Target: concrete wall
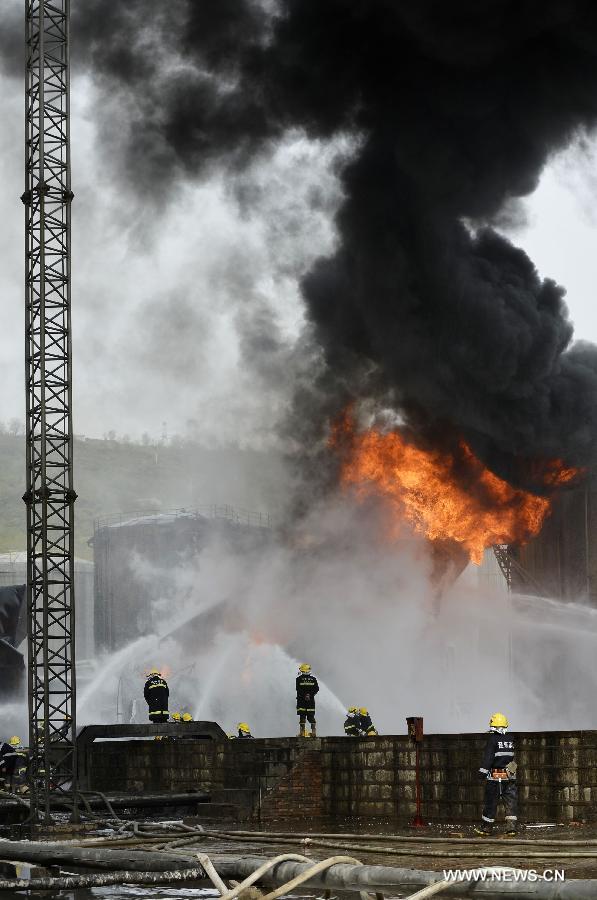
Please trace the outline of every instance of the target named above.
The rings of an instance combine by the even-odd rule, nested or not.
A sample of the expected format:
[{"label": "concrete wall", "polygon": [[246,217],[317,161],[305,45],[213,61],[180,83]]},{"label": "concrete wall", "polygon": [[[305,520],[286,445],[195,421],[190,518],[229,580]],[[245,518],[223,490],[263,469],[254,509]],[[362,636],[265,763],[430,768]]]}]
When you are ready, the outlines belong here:
[{"label": "concrete wall", "polygon": [[[416,812],[415,749],[405,735],[360,739],[333,737],[308,742],[294,738],[220,742],[200,741],[148,741],[95,743],[89,748],[87,766],[90,788],[121,792],[205,790],[232,800],[234,791],[254,791],[254,815],[265,821],[280,819],[339,819],[361,817],[406,821]],[[516,734],[521,816],[524,821],[591,821],[597,819],[597,731]],[[480,815],[483,790],[477,776],[485,735],[430,735],[420,744],[422,814],[431,821],[477,821]]]}]

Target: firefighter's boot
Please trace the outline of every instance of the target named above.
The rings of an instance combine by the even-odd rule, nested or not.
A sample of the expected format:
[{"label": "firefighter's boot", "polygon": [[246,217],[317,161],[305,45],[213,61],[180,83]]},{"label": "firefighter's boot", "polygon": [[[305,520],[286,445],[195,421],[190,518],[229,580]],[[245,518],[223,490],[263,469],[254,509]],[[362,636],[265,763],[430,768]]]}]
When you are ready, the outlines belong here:
[{"label": "firefighter's boot", "polygon": [[311,738],[316,738],[316,723],[314,720],[311,724],[311,728],[310,735]]},{"label": "firefighter's boot", "polygon": [[493,825],[489,823],[484,822],[480,825],[474,827],[474,832],[482,836],[490,836],[493,832]]},{"label": "firefighter's boot", "polygon": [[306,726],[305,722],[300,722],[299,731],[299,737],[303,737],[302,738],[306,737]]}]

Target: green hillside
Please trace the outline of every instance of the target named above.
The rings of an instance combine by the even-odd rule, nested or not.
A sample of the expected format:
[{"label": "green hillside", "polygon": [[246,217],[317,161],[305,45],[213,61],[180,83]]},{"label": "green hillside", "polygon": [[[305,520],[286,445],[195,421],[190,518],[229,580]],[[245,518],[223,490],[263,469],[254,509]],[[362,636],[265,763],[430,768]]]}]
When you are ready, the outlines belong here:
[{"label": "green hillside", "polygon": [[[99,517],[144,510],[165,510],[184,507],[192,508],[206,504],[229,505],[279,515],[286,500],[285,476],[282,460],[278,454],[232,448],[208,449],[188,443],[172,446],[146,446],[109,440],[75,439],[75,487],[78,494],[76,505],[76,556],[93,558],[87,542],[93,533],[93,521]],[[25,446],[23,436],[0,434],[0,552],[25,549],[25,508],[22,498],[25,488]]]}]

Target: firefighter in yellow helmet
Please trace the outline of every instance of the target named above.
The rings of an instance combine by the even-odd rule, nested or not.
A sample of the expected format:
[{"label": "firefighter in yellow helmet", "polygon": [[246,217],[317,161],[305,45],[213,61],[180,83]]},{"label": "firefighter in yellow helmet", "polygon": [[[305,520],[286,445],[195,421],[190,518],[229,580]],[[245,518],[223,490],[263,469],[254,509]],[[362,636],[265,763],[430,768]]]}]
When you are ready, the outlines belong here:
[{"label": "firefighter in yellow helmet", "polygon": [[183,712],[181,719],[183,723],[188,723],[193,722],[193,719],[191,714],[187,712],[185,712],[184,714]]},{"label": "firefighter in yellow helmet", "polygon": [[362,707],[358,709],[357,723],[358,733],[362,736],[376,736],[378,732],[373,725],[371,717],[367,708]]},{"label": "firefighter in yellow helmet", "polygon": [[253,735],[251,734],[249,725],[245,722],[240,722],[237,727],[238,731],[237,737],[240,739],[253,739]]},{"label": "firefighter in yellow helmet", "polygon": [[3,779],[11,791],[22,793],[26,790],[26,780],[29,757],[27,749],[23,747],[20,737],[14,735],[9,740],[7,744],[4,742],[0,748],[0,769]]},{"label": "firefighter in yellow helmet", "polygon": [[14,749],[10,741],[0,743],[0,789],[4,790],[9,788],[10,784],[15,757]]},{"label": "firefighter in yellow helmet", "polygon": [[347,736],[356,737],[359,733],[358,729],[357,708],[353,706],[348,708],[347,715],[344,725],[344,731]]},{"label": "firefighter in yellow helmet", "polygon": [[506,834],[517,834],[517,818],[518,796],[516,780],[516,769],[514,741],[506,734],[509,724],[507,717],[501,713],[494,713],[489,720],[489,732],[481,765],[478,774],[485,787],[481,826],[475,828],[476,832],[483,835],[491,835],[494,826],[498,804],[501,799],[505,804]]},{"label": "firefighter in yellow helmet", "polygon": [[144,689],[144,696],[148,706],[149,720],[153,723],[164,723],[168,721],[169,715],[168,709],[169,689],[167,683],[158,669],[153,668],[148,674]]},{"label": "firefighter in yellow helmet", "polygon": [[315,697],[319,690],[319,686],[316,678],[312,673],[310,664],[304,663],[299,666],[299,671],[296,680],[296,706],[299,717],[299,737],[306,737],[306,720],[308,720],[311,726],[310,737],[316,738]]}]

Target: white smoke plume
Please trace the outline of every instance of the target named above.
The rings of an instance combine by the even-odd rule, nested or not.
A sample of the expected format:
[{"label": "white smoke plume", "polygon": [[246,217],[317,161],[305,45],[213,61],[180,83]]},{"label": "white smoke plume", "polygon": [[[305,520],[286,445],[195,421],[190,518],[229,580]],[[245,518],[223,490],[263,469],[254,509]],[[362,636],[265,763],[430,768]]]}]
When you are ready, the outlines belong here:
[{"label": "white smoke plume", "polygon": [[[218,537],[201,552],[196,565],[177,569],[177,602],[164,598],[154,608],[157,631],[100,662],[97,677],[80,695],[79,723],[129,719],[133,700],[135,721],[148,721],[142,693],[145,672],[154,665],[163,668],[171,688],[171,710],[188,710],[195,718],[216,720],[229,732],[241,721],[248,721],[255,736],[295,735],[297,728],[294,688],[298,662],[308,661],[321,682],[317,716],[320,734],[341,734],[346,706],[367,706],[380,733],[405,733],[407,715],[423,715],[427,732],[485,731],[491,712],[505,711],[514,730],[592,727],[593,700],[597,684],[593,663],[597,642],[597,610],[536,598],[512,597],[471,566],[438,602],[430,579],[431,563],[426,542],[414,536],[397,544],[382,540],[373,513],[336,498],[313,511],[298,534],[257,551],[234,552]],[[137,556],[131,563],[147,582],[156,580],[156,568]]]}]

